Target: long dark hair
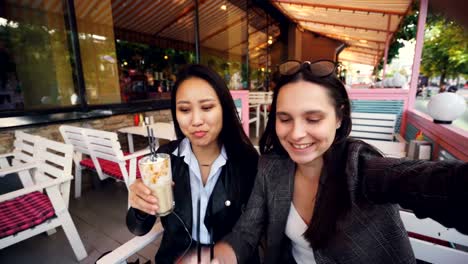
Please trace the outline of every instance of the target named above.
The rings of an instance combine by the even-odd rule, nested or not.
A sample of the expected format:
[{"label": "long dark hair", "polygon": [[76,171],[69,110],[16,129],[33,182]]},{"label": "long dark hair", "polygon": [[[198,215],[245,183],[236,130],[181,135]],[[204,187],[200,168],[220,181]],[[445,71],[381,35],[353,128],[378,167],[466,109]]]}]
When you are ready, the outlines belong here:
[{"label": "long dark hair", "polygon": [[278,95],[282,87],[290,83],[304,81],[320,85],[325,88],[334,107],[337,118],[341,120],[341,126],[337,129],[335,137],[331,146],[324,154],[324,168],[326,176],[320,179],[317,196],[320,201],[315,202],[317,206],[314,213],[309,226],[304,235],[314,249],[317,249],[325,246],[336,230],[336,226],[337,220],[345,214],[350,207],[350,198],[348,192],[346,177],[344,169],[346,164],[346,142],[351,130],[350,102],[345,88],[341,81],[333,74],[326,77],[317,77],[306,67],[302,67],[297,73],[289,76],[281,76],[277,85],[274,90],[272,105],[265,131],[260,140],[260,150],[262,154],[269,153],[273,153],[284,156],[288,154],[281,144],[275,130],[276,112]]},{"label": "long dark hair", "polygon": [[171,92],[171,112],[177,137],[179,140],[185,138],[185,136],[182,132],[176,117],[176,93],[181,84],[188,79],[193,78],[197,78],[202,79],[209,83],[215,92],[221,104],[222,110],[223,125],[218,138],[219,142],[224,145],[228,158],[237,161],[242,161],[249,162],[252,158],[256,162],[258,158],[258,154],[246,134],[243,129],[232,97],[223,79],[213,70],[203,65],[191,64],[183,68],[179,73],[177,77],[177,80]]}]

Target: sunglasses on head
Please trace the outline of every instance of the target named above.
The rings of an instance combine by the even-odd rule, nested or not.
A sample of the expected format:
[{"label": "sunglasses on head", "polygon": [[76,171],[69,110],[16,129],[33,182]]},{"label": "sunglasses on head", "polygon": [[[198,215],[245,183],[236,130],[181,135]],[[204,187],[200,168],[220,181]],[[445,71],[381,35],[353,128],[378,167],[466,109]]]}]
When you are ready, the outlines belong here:
[{"label": "sunglasses on head", "polygon": [[289,60],[279,65],[279,74],[289,76],[298,73],[301,69],[306,69],[313,75],[317,77],[326,77],[331,75],[335,72],[337,65],[334,61],[328,60],[319,60],[311,62],[309,61],[305,61],[303,62],[295,60]]}]

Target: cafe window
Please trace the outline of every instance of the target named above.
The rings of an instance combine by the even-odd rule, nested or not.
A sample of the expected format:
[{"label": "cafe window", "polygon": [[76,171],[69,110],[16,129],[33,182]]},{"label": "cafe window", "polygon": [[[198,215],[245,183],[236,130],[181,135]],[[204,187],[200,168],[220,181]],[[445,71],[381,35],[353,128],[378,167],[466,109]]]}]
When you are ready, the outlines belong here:
[{"label": "cafe window", "polygon": [[[177,73],[185,64],[200,62],[216,70],[224,79],[230,89],[267,90],[274,63],[274,49],[280,32],[276,22],[263,10],[254,6],[251,0],[225,0],[199,1],[198,11],[193,0],[173,0],[169,5],[162,1],[96,0],[75,0],[59,1],[55,0],[21,1],[0,1],[0,115],[7,116],[41,112],[79,111],[109,107],[128,108],[129,103],[148,103],[158,105],[157,100],[164,100],[161,105],[166,103],[175,82]],[[197,31],[199,35],[200,54],[198,59],[195,52]],[[195,20],[197,10],[199,17],[197,30]]]},{"label": "cafe window", "polygon": [[225,80],[229,88],[235,90],[239,89],[262,90],[267,90],[269,86],[270,75],[272,74],[272,48],[277,42],[280,32],[276,22],[263,10],[253,5],[251,1],[247,0],[237,0],[233,1],[215,0],[200,4],[200,29],[201,63],[202,63],[216,70]]},{"label": "cafe window", "polygon": [[284,59],[284,44],[279,40],[281,32],[277,22],[268,14],[263,10],[253,6],[249,11],[249,52],[250,74],[250,90],[259,91],[267,91],[272,89],[275,83],[277,74],[277,67]]},{"label": "cafe window", "polygon": [[194,61],[193,46],[193,24],[186,22],[194,19],[194,8],[193,1],[174,1],[168,6],[159,1],[128,1],[124,0],[90,1],[75,0],[75,6],[83,68],[88,104],[109,104],[151,101],[169,98],[170,91],[175,81],[175,75],[180,66]]},{"label": "cafe window", "polygon": [[18,1],[9,0],[0,2],[0,114],[6,113],[42,110],[74,106],[78,101],[78,96],[74,85],[65,20],[61,1],[46,1],[39,5],[37,1]]},{"label": "cafe window", "polygon": [[230,1],[216,0],[200,4],[200,31],[201,63],[206,65],[218,72],[219,75],[222,76],[229,88],[234,90],[247,88],[248,79],[247,72],[248,70],[246,56],[248,54],[247,49],[248,38],[247,33],[247,1]]}]

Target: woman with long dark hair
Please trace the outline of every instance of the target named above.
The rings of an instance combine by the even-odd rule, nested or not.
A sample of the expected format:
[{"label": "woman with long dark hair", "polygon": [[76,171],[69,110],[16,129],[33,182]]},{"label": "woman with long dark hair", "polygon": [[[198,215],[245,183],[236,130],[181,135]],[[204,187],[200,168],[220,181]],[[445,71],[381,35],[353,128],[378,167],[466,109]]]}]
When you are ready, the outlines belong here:
[{"label": "woman with long dark hair", "polygon": [[[200,65],[190,65],[179,73],[171,96],[171,110],[177,139],[159,148],[157,152],[170,154],[171,158],[175,207],[171,214],[161,217],[164,232],[161,245],[156,255],[156,263],[174,263],[179,257],[183,257],[190,249],[208,248],[231,231],[246,204],[252,188],[257,169],[258,154],[244,132],[231,95],[225,83],[217,73],[207,67]],[[150,231],[156,220],[159,207],[157,197],[150,195],[150,191],[141,180],[137,180],[130,188],[130,208],[127,214],[127,225],[131,232],[137,235],[142,235]],[[248,263],[254,263],[259,259],[253,256]]]},{"label": "woman with long dark hair", "polygon": [[283,75],[275,88],[271,110],[265,132],[260,141],[261,156],[255,184],[246,209],[233,229],[215,248],[215,256],[220,263],[244,263],[256,248],[262,234],[266,236],[265,263],[416,263],[405,228],[399,216],[399,206],[412,210],[419,217],[430,217],[448,227],[456,227],[460,232],[468,233],[468,164],[460,161],[436,162],[385,158],[375,149],[362,141],[348,137],[351,130],[350,103],[344,85],[334,76],[335,62],[322,60],[313,63],[292,61],[281,65],[280,71]]}]

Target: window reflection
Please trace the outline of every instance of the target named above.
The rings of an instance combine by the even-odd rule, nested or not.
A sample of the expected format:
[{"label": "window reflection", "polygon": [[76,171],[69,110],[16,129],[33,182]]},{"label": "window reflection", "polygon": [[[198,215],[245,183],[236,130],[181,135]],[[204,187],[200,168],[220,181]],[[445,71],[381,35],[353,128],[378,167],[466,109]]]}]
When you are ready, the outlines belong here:
[{"label": "window reflection", "polygon": [[68,45],[62,5],[60,1],[54,5],[36,5],[30,1],[9,1],[0,1],[0,111],[29,111],[37,109],[47,109],[72,105],[72,96],[75,92],[70,61],[70,53]]},{"label": "window reflection", "polygon": [[[83,107],[79,96],[84,96],[88,105],[94,106],[156,101],[168,99],[178,71],[184,65],[195,62],[195,6],[193,0],[171,0],[170,5],[163,1],[95,0],[72,0],[77,32],[70,32],[70,27],[64,17],[64,1],[46,0],[30,0],[20,1],[0,1],[0,109],[5,112],[50,109],[57,111],[64,107]],[[230,89],[268,90],[275,63],[275,48],[281,45],[277,40],[280,33],[276,22],[261,9],[254,6],[250,0],[212,0],[199,2],[199,44],[201,48],[200,62],[216,70],[224,79]],[[77,87],[77,75],[73,75],[79,62],[81,67],[85,91],[79,91]],[[71,44],[78,44],[80,56],[71,53]]]}]

